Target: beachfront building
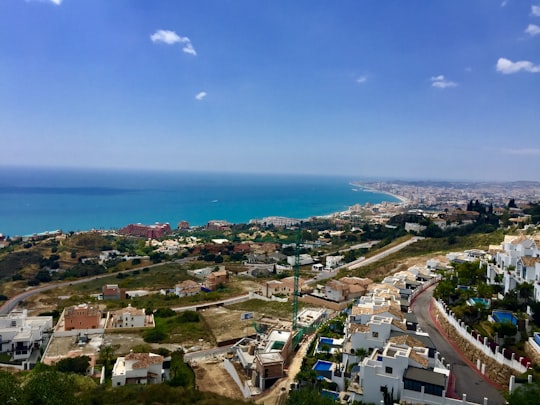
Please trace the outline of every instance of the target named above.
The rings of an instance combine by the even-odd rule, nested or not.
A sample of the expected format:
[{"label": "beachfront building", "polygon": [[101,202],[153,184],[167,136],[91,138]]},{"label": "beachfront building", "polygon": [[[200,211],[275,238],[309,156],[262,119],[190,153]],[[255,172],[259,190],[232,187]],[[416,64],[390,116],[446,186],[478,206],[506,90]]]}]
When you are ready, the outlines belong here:
[{"label": "beachfront building", "polygon": [[147,239],[158,239],[163,237],[171,233],[172,229],[168,223],[160,224],[162,223],[156,223],[153,225],[144,225],[139,223],[137,224],[130,224],[123,228],[118,231],[119,234],[129,236],[143,237]]},{"label": "beachfront building", "polygon": [[114,387],[129,384],[158,384],[162,382],[163,378],[163,363],[164,359],[162,356],[152,353],[131,353],[124,357],[118,357],[113,367],[112,374],[112,386]]},{"label": "beachfront building", "polygon": [[53,320],[52,316],[28,316],[26,308],[20,311],[13,311],[6,315],[0,315],[0,353],[10,353],[13,361],[23,361],[29,358],[33,349],[40,347],[43,342],[45,332],[51,330],[53,325]]}]

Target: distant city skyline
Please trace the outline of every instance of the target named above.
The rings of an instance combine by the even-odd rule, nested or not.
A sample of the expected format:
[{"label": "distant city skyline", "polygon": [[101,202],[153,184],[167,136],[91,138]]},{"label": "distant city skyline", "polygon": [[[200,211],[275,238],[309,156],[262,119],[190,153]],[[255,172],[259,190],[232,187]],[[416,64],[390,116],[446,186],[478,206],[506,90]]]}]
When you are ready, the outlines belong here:
[{"label": "distant city skyline", "polygon": [[363,1],[292,1],[204,0],[174,1],[92,0],[2,0],[0,10],[0,165],[273,173],[327,174],[366,178],[515,181],[540,179],[540,1],[517,0]]}]

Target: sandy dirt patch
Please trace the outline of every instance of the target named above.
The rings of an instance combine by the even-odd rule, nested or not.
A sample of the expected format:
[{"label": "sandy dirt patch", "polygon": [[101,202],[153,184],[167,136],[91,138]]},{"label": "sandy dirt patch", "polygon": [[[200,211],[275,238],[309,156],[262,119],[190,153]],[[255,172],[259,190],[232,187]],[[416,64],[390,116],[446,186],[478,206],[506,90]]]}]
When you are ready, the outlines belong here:
[{"label": "sandy dirt patch", "polygon": [[220,359],[217,359],[204,362],[195,362],[191,365],[195,373],[197,386],[200,391],[212,392],[234,399],[243,399],[243,396],[235,382],[223,366],[223,361]]},{"label": "sandy dirt patch", "polygon": [[210,308],[200,312],[211,331],[217,344],[230,341],[234,339],[239,339],[246,336],[251,336],[256,334],[256,331],[253,325],[254,320],[241,320],[241,315],[247,311],[232,310],[222,307],[217,307],[215,308]]}]

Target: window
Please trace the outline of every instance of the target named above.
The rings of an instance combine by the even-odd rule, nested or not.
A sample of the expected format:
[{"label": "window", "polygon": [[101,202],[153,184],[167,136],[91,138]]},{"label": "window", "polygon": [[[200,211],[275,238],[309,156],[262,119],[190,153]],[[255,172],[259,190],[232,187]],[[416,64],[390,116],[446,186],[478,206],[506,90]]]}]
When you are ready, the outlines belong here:
[{"label": "window", "polygon": [[388,365],[385,369],[385,372],[388,374],[392,374],[393,370],[393,368],[392,367],[388,367]]}]

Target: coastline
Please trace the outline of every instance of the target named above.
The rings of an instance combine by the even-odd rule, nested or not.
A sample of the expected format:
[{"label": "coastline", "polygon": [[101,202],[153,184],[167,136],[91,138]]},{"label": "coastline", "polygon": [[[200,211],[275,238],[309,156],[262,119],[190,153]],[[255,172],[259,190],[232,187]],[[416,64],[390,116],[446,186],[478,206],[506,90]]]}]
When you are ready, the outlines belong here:
[{"label": "coastline", "polygon": [[362,191],[380,194],[383,194],[388,195],[398,200],[400,204],[405,204],[410,203],[408,199],[402,196],[386,191],[378,190],[372,187],[366,186],[365,184],[352,182],[351,181],[350,185],[356,187],[361,188]]},{"label": "coastline", "polygon": [[118,229],[130,224],[168,223],[175,229],[178,222],[185,221],[192,226],[204,226],[209,221],[218,218],[234,224],[249,223],[250,219],[269,217],[304,218],[335,216],[355,205],[378,204],[385,201],[404,202],[404,198],[362,186],[352,192],[351,180],[343,177],[266,175],[262,176],[235,174],[226,175],[202,173],[172,173],[163,174],[151,173],[146,176],[135,176],[130,172],[45,170],[31,169],[23,171],[14,170],[7,173],[4,186],[0,188],[0,196],[4,201],[0,216],[0,233],[10,237],[53,233],[59,229],[66,233],[96,230],[105,231]]}]

